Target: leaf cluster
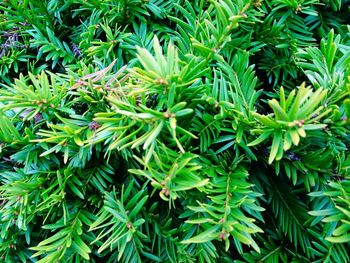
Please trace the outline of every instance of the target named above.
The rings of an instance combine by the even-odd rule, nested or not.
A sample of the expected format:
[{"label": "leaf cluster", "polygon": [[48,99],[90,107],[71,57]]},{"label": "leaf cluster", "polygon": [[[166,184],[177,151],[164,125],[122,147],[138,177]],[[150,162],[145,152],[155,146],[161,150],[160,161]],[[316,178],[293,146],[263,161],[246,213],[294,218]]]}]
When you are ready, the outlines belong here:
[{"label": "leaf cluster", "polygon": [[350,156],[348,152],[350,145],[350,29],[348,15],[349,2],[338,0],[225,0],[211,1],[127,0],[58,1],[6,0],[0,6],[0,262],[318,262],[349,262],[350,238]]}]

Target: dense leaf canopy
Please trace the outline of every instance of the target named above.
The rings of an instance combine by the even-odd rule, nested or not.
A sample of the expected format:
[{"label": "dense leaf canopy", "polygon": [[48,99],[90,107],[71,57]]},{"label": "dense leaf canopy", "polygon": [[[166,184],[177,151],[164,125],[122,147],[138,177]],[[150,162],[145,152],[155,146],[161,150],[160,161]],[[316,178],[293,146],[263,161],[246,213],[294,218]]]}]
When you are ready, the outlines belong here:
[{"label": "dense leaf canopy", "polygon": [[346,0],[45,0],[2,0],[0,7],[0,262],[249,262],[315,262],[350,262],[350,48],[350,1]]}]

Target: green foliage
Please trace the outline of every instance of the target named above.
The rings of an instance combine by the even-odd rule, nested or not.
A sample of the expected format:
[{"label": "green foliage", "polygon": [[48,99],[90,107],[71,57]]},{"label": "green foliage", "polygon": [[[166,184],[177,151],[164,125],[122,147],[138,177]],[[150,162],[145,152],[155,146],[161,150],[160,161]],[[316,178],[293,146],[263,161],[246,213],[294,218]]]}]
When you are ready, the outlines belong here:
[{"label": "green foliage", "polygon": [[268,104],[273,109],[273,119],[271,115],[262,115],[258,113],[253,113],[255,119],[265,128],[252,130],[262,134],[254,141],[248,144],[248,146],[254,146],[264,141],[272,135],[273,139],[268,162],[271,164],[274,159],[279,160],[283,157],[283,151],[286,151],[290,149],[292,145],[298,146],[301,137],[306,137],[306,133],[305,130],[314,130],[326,128],[326,124],[319,124],[317,121],[327,114],[327,111],[323,111],[324,107],[322,106],[318,107],[319,103],[325,98],[327,91],[320,88],[315,92],[312,92],[310,87],[306,88],[304,83],[296,90],[292,90],[286,99],[283,87],[280,90],[280,102],[274,99],[270,100]]},{"label": "green foliage", "polygon": [[348,152],[350,145],[350,47],[349,0],[227,0],[211,1],[127,0],[59,1],[5,0],[0,3],[0,262],[272,262],[349,262],[350,240],[350,156]]}]

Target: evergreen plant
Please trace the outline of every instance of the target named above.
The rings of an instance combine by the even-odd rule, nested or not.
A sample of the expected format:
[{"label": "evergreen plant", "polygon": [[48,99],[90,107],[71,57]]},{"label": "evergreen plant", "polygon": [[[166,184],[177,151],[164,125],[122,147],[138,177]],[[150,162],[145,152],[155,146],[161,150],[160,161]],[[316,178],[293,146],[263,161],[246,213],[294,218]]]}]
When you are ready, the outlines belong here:
[{"label": "evergreen plant", "polygon": [[350,0],[7,0],[2,0],[0,6],[0,262],[10,263],[25,262],[51,263],[58,262],[184,262],[348,263],[350,259]]}]

